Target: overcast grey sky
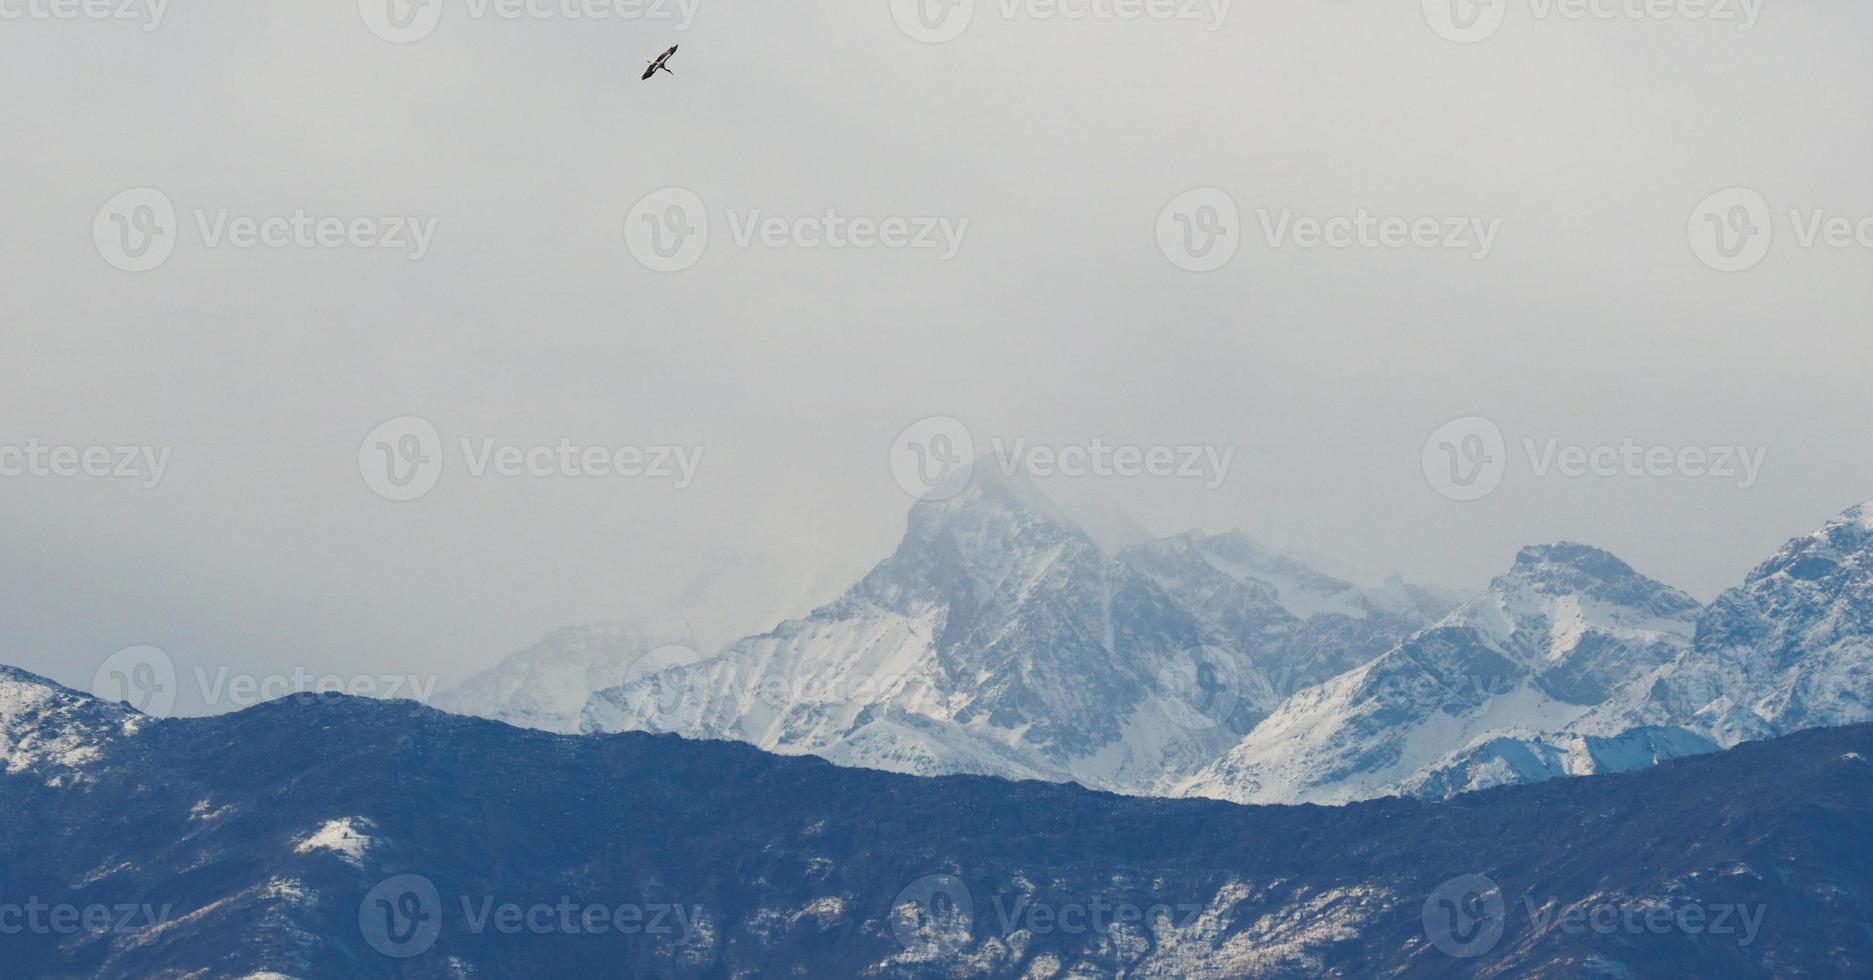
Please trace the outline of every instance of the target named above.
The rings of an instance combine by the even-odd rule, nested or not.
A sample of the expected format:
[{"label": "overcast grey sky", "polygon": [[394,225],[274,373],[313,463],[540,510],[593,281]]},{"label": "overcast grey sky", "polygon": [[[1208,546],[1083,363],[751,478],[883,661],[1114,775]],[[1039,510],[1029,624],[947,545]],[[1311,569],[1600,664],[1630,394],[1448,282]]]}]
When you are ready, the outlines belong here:
[{"label": "overcast grey sky", "polygon": [[[161,480],[0,476],[0,658],[82,687],[112,651],[139,642],[238,670],[431,671],[450,683],[553,628],[664,602],[712,547],[772,553],[804,569],[880,558],[895,544],[909,500],[893,477],[893,440],[920,418],[955,417],[984,452],[996,437],[1044,446],[1204,446],[1234,450],[1226,481],[1135,477],[1101,487],[1155,530],[1240,527],[1268,541],[1447,586],[1479,587],[1528,542],[1585,540],[1707,600],[1778,546],[1873,492],[1867,444],[1873,249],[1852,240],[1852,223],[1873,216],[1866,4],[1835,0],[1761,7],[1753,25],[1625,16],[1572,20],[1538,0],[1509,0],[1500,30],[1467,45],[1440,36],[1417,2],[1235,3],[1220,21],[1050,17],[1052,9],[982,0],[955,39],[927,44],[907,36],[886,0],[839,5],[700,1],[685,28],[671,4],[639,17],[500,19],[451,0],[431,35],[403,45],[375,37],[353,4],[176,3],[159,24],[39,18],[49,0],[0,0],[0,20],[3,324],[9,356],[0,446],[169,447]],[[470,476],[457,446],[701,446],[694,479]],[[1710,447],[1767,449],[1757,477],[1535,474],[1522,440],[1546,446]],[[217,224],[302,211],[396,236],[388,217],[434,221],[428,248],[237,247]],[[434,423],[446,463],[433,490],[414,501],[388,501],[359,472],[367,432],[405,415]],[[1459,503],[1426,479],[1426,439],[1452,418],[1486,417],[1504,434],[1507,470],[1493,494]],[[1361,213],[1495,229],[1485,258],[1475,248],[1303,247],[1305,222]],[[640,200],[669,187],[694,193],[709,223],[706,249],[681,271],[653,271],[626,234]],[[1738,186],[1760,193],[1774,237],[1761,261],[1695,248],[1707,196]],[[1207,214],[1162,212],[1184,193],[1207,187],[1236,207],[1234,256],[1214,271],[1191,272],[1160,242],[1217,229]],[[122,191],[148,187],[174,206],[173,253],[153,270],[124,272],[110,240],[148,227],[149,212],[100,213]],[[826,214],[960,230],[957,249],[807,246]],[[1802,244],[1814,211],[1849,220],[1846,245]],[[671,74],[640,82],[644,60],[680,41]],[[773,215],[787,220],[774,245],[745,225]],[[1753,216],[1716,197],[1716,226]]]}]

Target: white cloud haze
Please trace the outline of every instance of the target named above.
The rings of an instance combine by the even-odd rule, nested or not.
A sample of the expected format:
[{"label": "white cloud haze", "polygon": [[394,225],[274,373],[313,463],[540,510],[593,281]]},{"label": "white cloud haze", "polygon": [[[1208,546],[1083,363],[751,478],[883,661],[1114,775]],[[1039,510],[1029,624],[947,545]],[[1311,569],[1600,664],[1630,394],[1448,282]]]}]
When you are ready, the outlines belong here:
[{"label": "white cloud haze", "polygon": [[[1471,45],[1439,38],[1416,3],[1232,4],[1222,22],[1047,18],[979,0],[967,31],[941,45],[907,38],[884,0],[835,5],[700,1],[687,31],[649,18],[479,20],[450,5],[433,36],[402,46],[372,36],[352,4],[208,3],[168,6],[159,25],[24,17],[0,22],[3,329],[10,377],[0,389],[0,446],[171,447],[162,481],[25,475],[0,478],[0,659],[83,687],[113,650],[139,643],[246,670],[435,671],[451,683],[553,628],[661,603],[718,547],[777,553],[804,569],[879,558],[894,545],[908,503],[886,457],[898,432],[927,415],[962,419],[978,442],[1233,447],[1226,482],[1120,478],[1104,488],[1153,529],[1228,528],[1433,583],[1478,587],[1526,543],[1569,538],[1608,547],[1644,571],[1709,599],[1780,544],[1873,492],[1866,446],[1873,248],[1801,234],[1813,217],[1873,217],[1864,3],[1768,4],[1749,30],[1707,21],[1542,18],[1514,3],[1497,35]],[[402,415],[430,420],[446,446],[703,447],[693,483],[618,477],[471,478],[454,466],[423,499],[398,504],[371,492],[355,464],[366,432]],[[1531,474],[1525,440],[1569,446],[1762,447],[1756,480]],[[1314,219],[1428,217],[1494,228],[1488,250],[1269,242],[1257,212]],[[266,219],[434,220],[424,253],[293,239],[282,247],[204,241],[195,216]],[[1458,504],[1428,486],[1419,456],[1433,430],[1467,415],[1499,425],[1512,458],[1505,483],[1483,500]],[[1743,273],[1714,271],[1687,241],[1687,222],[1707,195],[1737,186],[1762,194],[1777,234],[1765,260]],[[127,274],[101,259],[93,224],[113,194],[146,186],[175,204],[181,237],[160,268]],[[666,186],[694,191],[712,222],[708,249],[682,271],[651,272],[626,249],[626,214]],[[1156,225],[1168,201],[1195,188],[1219,188],[1240,208],[1237,251],[1219,270],[1190,273],[1161,252]],[[815,245],[827,214],[967,230],[935,249]],[[755,213],[788,220],[778,245],[731,233]],[[639,82],[645,59],[680,41],[673,74]]]}]

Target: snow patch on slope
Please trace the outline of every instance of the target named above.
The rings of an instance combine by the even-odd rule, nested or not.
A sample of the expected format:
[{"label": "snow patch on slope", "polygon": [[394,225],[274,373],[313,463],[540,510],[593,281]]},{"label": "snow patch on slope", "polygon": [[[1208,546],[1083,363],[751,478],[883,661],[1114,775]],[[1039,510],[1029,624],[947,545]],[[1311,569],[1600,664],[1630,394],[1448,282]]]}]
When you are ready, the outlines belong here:
[{"label": "snow patch on slope", "polygon": [[366,854],[375,841],[365,832],[372,824],[363,817],[347,817],[328,821],[311,834],[298,842],[293,849],[295,853],[306,854],[321,850],[332,852],[348,863],[362,867]]}]

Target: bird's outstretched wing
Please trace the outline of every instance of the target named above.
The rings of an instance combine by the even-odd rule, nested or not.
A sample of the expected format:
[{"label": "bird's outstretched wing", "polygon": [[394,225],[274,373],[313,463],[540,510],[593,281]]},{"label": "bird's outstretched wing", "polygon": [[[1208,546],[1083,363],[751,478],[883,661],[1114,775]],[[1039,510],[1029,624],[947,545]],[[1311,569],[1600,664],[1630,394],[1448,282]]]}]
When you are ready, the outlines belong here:
[{"label": "bird's outstretched wing", "polygon": [[679,45],[675,45],[652,61],[642,77],[643,80],[648,80],[660,70],[668,70],[665,63],[677,52]]}]

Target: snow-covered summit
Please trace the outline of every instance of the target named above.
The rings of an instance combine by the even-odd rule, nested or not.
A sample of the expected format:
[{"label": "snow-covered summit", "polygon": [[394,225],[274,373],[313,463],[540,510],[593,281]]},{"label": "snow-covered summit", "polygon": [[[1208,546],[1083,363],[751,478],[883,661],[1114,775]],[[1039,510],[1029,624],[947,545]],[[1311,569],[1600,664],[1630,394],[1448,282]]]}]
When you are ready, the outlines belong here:
[{"label": "snow-covered summit", "polygon": [[[960,491],[915,502],[900,546],[842,597],[809,615],[733,645],[722,657],[598,693],[584,712],[588,731],[647,730],[748,741],[773,751],[818,754],[842,763],[921,773],[975,772],[1123,785],[1178,764],[1165,756],[1190,750],[1159,714],[1185,709],[1163,679],[1197,656],[1203,642],[1195,622],[1148,579],[1108,556],[1028,478],[981,467]],[[1126,738],[1140,724],[1154,732],[1139,743]]]},{"label": "snow-covered summit", "polygon": [[1664,668],[1622,710],[1621,719],[1650,722],[1664,717],[1691,727],[1726,745],[1814,727],[1830,727],[1873,720],[1873,503],[1852,507],[1809,534],[1794,538],[1748,575],[1742,585],[1717,597],[1699,624],[1694,646]]},{"label": "snow-covered summit", "polygon": [[1699,605],[1684,594],[1643,576],[1609,553],[1580,545],[1559,544],[1523,549],[1508,572],[1494,580],[1481,596],[1372,661],[1291,697],[1223,757],[1180,788],[1190,794],[1250,802],[1343,802],[1398,792],[1439,779],[1438,772],[1472,747],[1498,739],[1562,732],[1631,679],[1641,677],[1688,646]]},{"label": "snow-covered summit", "polygon": [[44,780],[50,785],[64,785],[82,777],[84,768],[97,760],[105,742],[133,732],[147,719],[126,705],[111,704],[17,668],[0,666],[0,771],[8,776],[25,775]]},{"label": "snow-covered summit", "polygon": [[817,611],[732,646],[722,657],[599,692],[585,708],[584,728],[591,731],[647,730],[746,741],[774,751],[815,754],[846,764],[925,774],[971,772],[1078,782],[1126,792],[1152,792],[1213,758],[1250,729],[1294,682],[1292,656],[1336,661],[1304,681],[1313,684],[1340,669],[1336,658],[1367,659],[1435,616],[1406,621],[1353,598],[1334,599],[1355,613],[1298,618],[1281,605],[1281,587],[1309,582],[1308,602],[1347,588],[1296,563],[1280,565],[1279,585],[1254,577],[1268,562],[1244,564],[1226,541],[1213,550],[1191,541],[1134,547],[1113,558],[1030,478],[979,464],[976,471],[913,505],[899,547],[843,596]]}]

